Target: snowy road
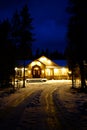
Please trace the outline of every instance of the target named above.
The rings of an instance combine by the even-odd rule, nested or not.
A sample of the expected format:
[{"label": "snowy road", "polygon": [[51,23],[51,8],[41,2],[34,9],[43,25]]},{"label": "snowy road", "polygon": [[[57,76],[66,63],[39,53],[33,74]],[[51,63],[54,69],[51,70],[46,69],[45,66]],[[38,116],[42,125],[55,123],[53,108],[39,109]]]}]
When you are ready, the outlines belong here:
[{"label": "snowy road", "polygon": [[[87,129],[87,125],[85,125],[85,123],[87,124],[87,115],[84,115],[84,117],[81,115],[77,106],[75,98],[76,98],[80,99],[81,95],[80,96],[74,94],[70,92],[71,81],[47,81],[48,82],[32,83],[28,83],[26,88],[22,88],[20,89],[15,93],[5,97],[1,98],[0,99],[0,130],[85,130]],[[82,98],[84,96],[85,101],[87,101],[87,99],[86,95],[83,95],[82,94]],[[84,119],[83,124],[79,124],[78,121],[78,119],[81,123]],[[81,105],[82,101],[81,101],[79,105]],[[79,120],[80,117],[83,120]]]}]

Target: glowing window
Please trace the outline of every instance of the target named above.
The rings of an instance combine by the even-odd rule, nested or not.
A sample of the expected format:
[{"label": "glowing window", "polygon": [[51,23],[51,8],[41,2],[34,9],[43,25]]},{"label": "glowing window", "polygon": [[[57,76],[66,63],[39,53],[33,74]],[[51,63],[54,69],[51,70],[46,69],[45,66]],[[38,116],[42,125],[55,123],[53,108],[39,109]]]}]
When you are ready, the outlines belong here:
[{"label": "glowing window", "polygon": [[38,67],[35,67],[34,70],[38,70]]},{"label": "glowing window", "polygon": [[59,73],[58,69],[54,69],[54,75],[58,75],[58,71]]},{"label": "glowing window", "polygon": [[62,74],[66,74],[66,69],[64,68],[62,68]]},{"label": "glowing window", "polygon": [[44,70],[42,70],[42,74],[44,74]]},{"label": "glowing window", "polygon": [[46,75],[50,75],[50,69],[46,69]]},{"label": "glowing window", "polygon": [[28,73],[31,74],[31,72],[32,71],[28,70]]}]

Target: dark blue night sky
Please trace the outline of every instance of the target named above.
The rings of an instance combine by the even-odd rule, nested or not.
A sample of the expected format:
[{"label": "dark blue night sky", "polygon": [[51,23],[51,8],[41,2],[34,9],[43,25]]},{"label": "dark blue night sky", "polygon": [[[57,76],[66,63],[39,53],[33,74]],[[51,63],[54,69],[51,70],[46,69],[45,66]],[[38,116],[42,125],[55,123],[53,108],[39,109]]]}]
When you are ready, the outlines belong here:
[{"label": "dark blue night sky", "polygon": [[11,17],[16,9],[20,10],[23,6],[23,5],[27,3],[29,5],[29,9],[31,16],[33,19],[34,32],[36,36],[35,35],[36,40],[33,44],[33,49],[36,50],[37,48],[44,49],[48,48],[49,50],[53,50],[57,49],[59,52],[63,52],[66,46],[66,37],[67,29],[68,15],[66,11],[66,7],[67,7],[68,0],[0,0],[0,18],[1,20],[8,17]]}]

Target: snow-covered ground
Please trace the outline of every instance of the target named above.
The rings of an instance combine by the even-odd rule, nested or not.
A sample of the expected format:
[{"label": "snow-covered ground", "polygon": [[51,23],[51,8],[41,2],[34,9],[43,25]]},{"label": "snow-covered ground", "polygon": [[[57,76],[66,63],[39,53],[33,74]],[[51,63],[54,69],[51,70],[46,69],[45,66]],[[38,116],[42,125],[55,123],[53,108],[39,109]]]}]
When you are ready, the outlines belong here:
[{"label": "snow-covered ground", "polygon": [[[26,84],[26,88],[21,88],[14,93],[10,94],[11,95],[5,94],[1,94],[0,99],[0,119],[1,121],[4,117],[4,121],[1,122],[0,125],[1,130],[5,127],[12,123],[13,126],[15,126],[14,128],[8,130],[57,130],[59,127],[59,130],[63,130],[61,129],[68,130],[87,130],[87,95],[86,93],[76,92],[75,90],[71,89],[71,81],[69,80],[50,80],[45,82],[32,83],[28,83]],[[5,122],[5,119],[10,120]],[[79,84],[79,82],[77,82],[77,87]],[[61,125],[63,125],[63,128],[61,128]],[[19,119],[20,116],[20,120],[16,120]],[[15,122],[16,126],[14,125]],[[15,108],[15,110],[12,109]],[[61,122],[63,123],[58,123]],[[13,123],[12,121],[13,119]]]}]

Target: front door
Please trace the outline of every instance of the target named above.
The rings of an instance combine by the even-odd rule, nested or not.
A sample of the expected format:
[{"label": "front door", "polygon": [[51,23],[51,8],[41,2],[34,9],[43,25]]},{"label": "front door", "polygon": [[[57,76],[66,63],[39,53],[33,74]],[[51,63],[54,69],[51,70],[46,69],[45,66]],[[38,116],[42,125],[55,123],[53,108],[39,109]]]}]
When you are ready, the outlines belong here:
[{"label": "front door", "polygon": [[35,65],[32,69],[32,72],[33,78],[40,78],[41,71],[40,67],[36,65],[36,67]]}]

